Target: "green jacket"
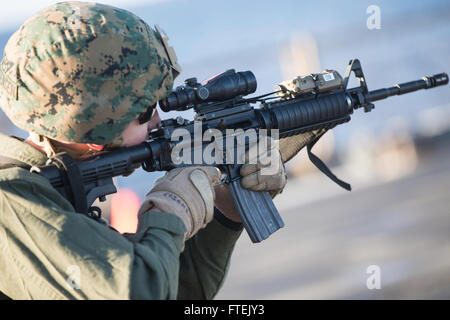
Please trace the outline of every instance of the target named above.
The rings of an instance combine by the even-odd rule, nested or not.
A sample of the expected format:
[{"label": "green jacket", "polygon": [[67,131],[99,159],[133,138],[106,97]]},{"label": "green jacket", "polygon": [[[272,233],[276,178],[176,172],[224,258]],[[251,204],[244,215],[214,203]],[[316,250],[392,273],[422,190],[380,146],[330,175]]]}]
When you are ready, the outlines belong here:
[{"label": "green jacket", "polygon": [[[126,237],[108,227],[80,214],[76,214],[72,205],[55,190],[45,178],[21,168],[15,167],[0,170],[0,291],[13,299],[212,299],[224,281],[233,247],[242,230],[227,227],[216,218],[185,244],[185,250],[181,252],[185,228],[180,218],[172,214],[150,211],[141,216],[136,233]],[[44,154],[18,139],[0,134],[0,156],[6,156],[33,165],[43,165],[47,159]]]}]

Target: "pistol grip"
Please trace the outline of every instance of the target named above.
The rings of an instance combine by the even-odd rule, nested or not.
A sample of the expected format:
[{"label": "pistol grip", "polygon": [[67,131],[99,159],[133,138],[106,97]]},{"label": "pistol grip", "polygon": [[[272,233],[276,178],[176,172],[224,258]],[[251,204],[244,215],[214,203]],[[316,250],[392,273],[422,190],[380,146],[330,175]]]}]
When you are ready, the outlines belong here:
[{"label": "pistol grip", "polygon": [[270,195],[267,191],[253,191],[243,188],[239,179],[229,182],[229,190],[233,198],[235,206],[242,220],[244,227],[253,243],[260,242],[268,237],[273,233],[284,226],[284,223],[277,209],[276,208]]}]

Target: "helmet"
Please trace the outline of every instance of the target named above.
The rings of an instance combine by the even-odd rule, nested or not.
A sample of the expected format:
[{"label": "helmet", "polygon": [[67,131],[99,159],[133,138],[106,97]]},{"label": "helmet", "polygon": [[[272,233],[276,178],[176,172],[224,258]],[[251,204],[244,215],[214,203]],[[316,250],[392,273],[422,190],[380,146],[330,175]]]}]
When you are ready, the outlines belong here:
[{"label": "helmet", "polygon": [[63,2],[51,6],[28,19],[12,36],[5,47],[3,59],[0,64],[0,106],[13,123],[22,129],[47,137],[66,142],[105,144],[116,142],[127,125],[168,94],[172,90],[174,73],[179,70],[173,48],[167,46],[167,38],[157,29],[150,28],[146,23],[130,12],[110,6],[95,3],[75,2]]}]

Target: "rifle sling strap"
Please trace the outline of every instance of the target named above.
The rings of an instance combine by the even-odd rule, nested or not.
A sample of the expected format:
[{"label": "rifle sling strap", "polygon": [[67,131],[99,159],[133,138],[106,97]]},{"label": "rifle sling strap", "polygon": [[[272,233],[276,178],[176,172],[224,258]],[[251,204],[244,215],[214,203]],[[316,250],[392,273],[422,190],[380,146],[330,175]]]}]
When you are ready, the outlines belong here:
[{"label": "rifle sling strap", "polygon": [[311,152],[311,150],[315,144],[323,135],[326,131],[323,132],[323,133],[318,136],[312,141],[307,145],[307,150],[308,156],[310,160],[318,169],[332,180],[337,184],[346,190],[351,191],[351,185],[341,180],[332,173],[330,169],[326,166],[324,162]]},{"label": "rifle sling strap", "polygon": [[63,153],[58,153],[49,159],[47,164],[52,164],[56,165],[59,169],[61,173],[65,183],[63,184],[67,186],[66,193],[72,198],[68,200],[74,205],[75,211],[80,213],[87,214],[88,212],[87,200],[81,173],[77,164],[75,160],[65,152],[61,152]]}]

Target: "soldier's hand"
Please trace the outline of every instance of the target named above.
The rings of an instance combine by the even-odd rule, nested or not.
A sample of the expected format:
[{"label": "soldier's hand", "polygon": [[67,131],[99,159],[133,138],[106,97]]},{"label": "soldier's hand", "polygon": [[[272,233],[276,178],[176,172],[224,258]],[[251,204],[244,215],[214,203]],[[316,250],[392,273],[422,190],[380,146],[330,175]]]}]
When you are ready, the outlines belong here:
[{"label": "soldier's hand", "polygon": [[208,223],[212,220],[214,207],[215,192],[213,186],[219,182],[221,174],[220,170],[211,166],[197,166],[193,167],[177,168],[168,172],[156,181],[155,185],[147,195],[139,211],[139,215],[153,209],[177,215],[182,219],[186,227],[187,231],[185,235],[185,240],[189,239]]},{"label": "soldier's hand", "polygon": [[[244,188],[256,191],[268,191],[273,198],[282,191],[287,182],[287,178],[284,166],[280,152],[277,146],[273,140],[267,137],[265,146],[256,144],[251,147],[244,155],[244,164],[240,167],[241,183]],[[241,219],[235,207],[230,193],[225,185],[216,187],[216,199],[215,204],[219,211],[228,218],[236,222],[241,222]]]},{"label": "soldier's hand", "polygon": [[253,144],[245,154],[244,164],[240,167],[241,183],[244,188],[255,191],[269,191],[272,197],[281,192],[286,184],[287,180],[285,169],[280,151],[274,140],[267,136],[265,143]]}]

